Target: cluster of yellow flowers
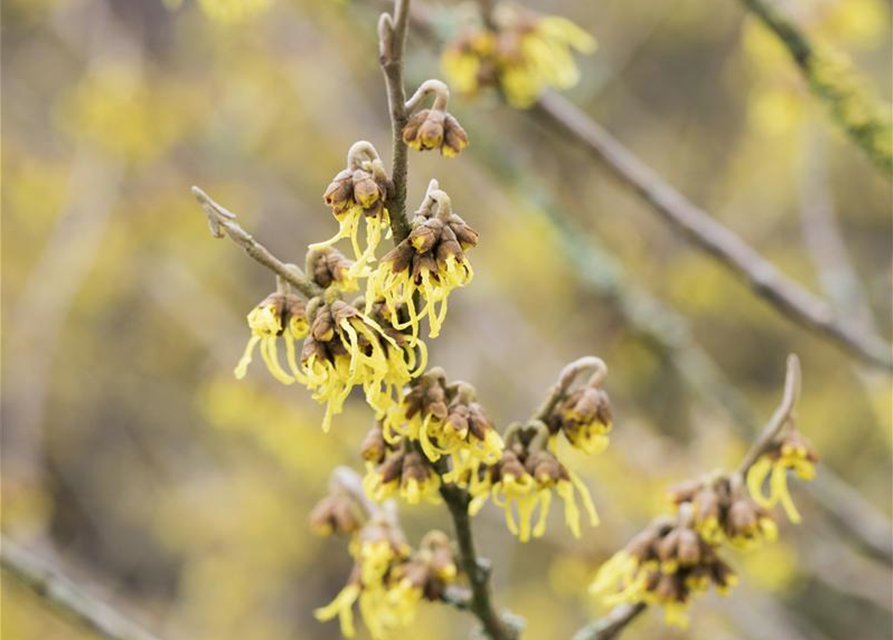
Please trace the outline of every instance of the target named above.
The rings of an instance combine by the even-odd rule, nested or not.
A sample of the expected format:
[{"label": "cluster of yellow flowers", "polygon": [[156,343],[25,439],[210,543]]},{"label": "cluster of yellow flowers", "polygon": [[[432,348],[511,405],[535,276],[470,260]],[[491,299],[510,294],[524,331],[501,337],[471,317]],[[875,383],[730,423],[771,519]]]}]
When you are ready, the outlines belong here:
[{"label": "cluster of yellow flowers", "polygon": [[[566,523],[575,537],[581,536],[581,516],[576,500],[578,494],[592,526],[598,526],[599,519],[587,488],[580,478],[559,461],[555,454],[547,449],[548,431],[543,422],[532,422],[525,426],[516,423],[508,428],[505,435],[505,448],[496,464],[486,464],[466,456],[448,477],[467,489],[472,498],[469,511],[473,516],[481,509],[488,498],[504,510],[506,523],[510,532],[522,542],[544,535],[553,489],[564,502]],[[532,526],[534,515],[538,511],[537,525]]]},{"label": "cluster of yellow flowers", "polygon": [[558,16],[543,16],[526,9],[507,4],[500,4],[495,8],[489,25],[473,25],[444,51],[441,62],[444,72],[458,91],[473,95],[485,87],[494,87],[501,91],[510,104],[518,108],[529,108],[547,88],[567,89],[577,85],[580,76],[572,51],[590,53],[595,50],[596,43],[593,37],[569,20]]},{"label": "cluster of yellow flowers", "polygon": [[[801,479],[812,479],[817,459],[814,449],[802,435],[790,425],[789,429],[776,437],[764,453],[748,471],[746,481],[740,473],[731,474],[715,473],[707,477],[682,483],[671,489],[668,496],[676,511],[676,515],[657,518],[600,568],[590,588],[593,594],[602,595],[604,603],[609,606],[621,603],[641,603],[663,606],[667,623],[685,626],[688,620],[686,612],[694,597],[705,592],[712,583],[718,593],[724,596],[737,580],[733,571],[718,555],[723,543],[739,551],[753,550],[777,538],[778,527],[769,509],[779,504],[783,505],[791,521],[800,522],[790,497],[786,481],[787,470],[793,470]],[[763,494],[763,484],[771,475],[769,496]]]},{"label": "cluster of yellow flowers", "polygon": [[[367,304],[380,300],[384,301],[397,328],[411,327],[415,338],[418,332],[419,320],[428,317],[430,338],[438,336],[446,315],[448,296],[453,289],[467,285],[473,277],[473,271],[465,252],[477,244],[478,235],[462,218],[453,212],[449,196],[440,189],[432,188],[411,221],[410,235],[383,257],[380,266],[368,277]],[[396,311],[402,306],[408,313],[408,319],[401,322]],[[421,304],[420,309],[416,301],[417,296]]]},{"label": "cluster of yellow flowers", "polygon": [[423,537],[417,550],[412,549],[391,516],[385,511],[370,515],[359,505],[354,497],[336,487],[314,510],[311,516],[311,527],[323,534],[339,533],[352,536],[349,551],[354,560],[354,567],[347,583],[331,603],[316,610],[315,615],[321,621],[339,618],[342,634],[349,638],[355,635],[353,609],[356,604],[372,639],[380,640],[393,630],[408,626],[415,618],[419,604],[424,600],[435,601],[441,599],[446,586],[455,581],[458,573],[449,538],[439,531],[431,531]]}]

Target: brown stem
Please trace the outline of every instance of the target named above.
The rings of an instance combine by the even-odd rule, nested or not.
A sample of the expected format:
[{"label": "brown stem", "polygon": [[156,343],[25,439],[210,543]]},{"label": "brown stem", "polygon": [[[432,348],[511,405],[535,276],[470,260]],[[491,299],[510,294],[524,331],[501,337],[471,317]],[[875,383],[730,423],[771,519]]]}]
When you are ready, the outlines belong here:
[{"label": "brown stem", "polygon": [[888,370],[893,370],[893,358],[890,347],[877,336],[869,334],[861,327],[838,316],[827,302],[809,291],[780,271],[733,232],[715,220],[712,216],[689,201],[584,113],[560,95],[548,93],[541,97],[532,112],[590,150],[622,182],[629,186],[669,223],[680,230],[702,249],[715,257],[735,274],[745,280],[758,295],[764,298],[790,319],[836,342],[865,361]]},{"label": "brown stem", "polygon": [[245,250],[247,254],[261,264],[269,269],[309,298],[321,295],[322,289],[312,282],[296,265],[284,263],[273,255],[270,251],[260,244],[235,221],[236,216],[213,200],[200,188],[193,186],[192,191],[207,217],[211,234],[216,238],[227,236]]},{"label": "brown stem", "polygon": [[489,586],[490,570],[489,566],[477,557],[468,510],[470,498],[466,491],[452,484],[443,484],[440,492],[448,507],[454,523],[462,568],[468,578],[471,589],[470,598],[462,604],[478,618],[486,635],[491,640],[517,640],[519,633],[503,621],[493,605]]},{"label": "brown stem", "polygon": [[793,416],[800,393],[801,381],[801,372],[799,358],[794,354],[789,354],[787,361],[787,367],[784,391],[782,401],[764,428],[761,434],[744,457],[738,471],[744,477],[750,468],[766,450],[785,425]]},{"label": "brown stem", "polygon": [[572,640],[613,640],[640,614],[648,607],[645,603],[618,605],[606,616],[590,623],[582,628],[573,636]]},{"label": "brown stem", "polygon": [[406,212],[408,161],[408,150],[401,134],[408,121],[406,106],[406,95],[403,70],[403,57],[408,28],[410,5],[410,0],[395,0],[393,14],[382,14],[379,24],[380,54],[380,64],[384,75],[387,92],[392,130],[392,164],[391,181],[388,206],[394,241],[396,245],[408,236],[410,228]]}]

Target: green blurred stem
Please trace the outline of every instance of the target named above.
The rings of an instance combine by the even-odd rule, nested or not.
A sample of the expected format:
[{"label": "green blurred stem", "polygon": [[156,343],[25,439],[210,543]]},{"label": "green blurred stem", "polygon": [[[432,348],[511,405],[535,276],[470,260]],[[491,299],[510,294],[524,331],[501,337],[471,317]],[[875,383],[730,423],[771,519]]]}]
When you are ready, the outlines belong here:
[{"label": "green blurred stem", "polygon": [[889,179],[893,174],[893,129],[890,117],[890,106],[876,103],[870,96],[850,62],[844,55],[812,42],[805,33],[770,2],[763,0],[740,0],[745,7],[776,35],[800,70],[813,94],[827,105],[834,121],[844,132]]},{"label": "green blurred stem", "polygon": [[158,638],[106,604],[91,597],[78,585],[44,564],[4,536],[0,540],[0,565],[7,574],[55,609],[78,623],[86,629],[108,640],[158,640]]}]

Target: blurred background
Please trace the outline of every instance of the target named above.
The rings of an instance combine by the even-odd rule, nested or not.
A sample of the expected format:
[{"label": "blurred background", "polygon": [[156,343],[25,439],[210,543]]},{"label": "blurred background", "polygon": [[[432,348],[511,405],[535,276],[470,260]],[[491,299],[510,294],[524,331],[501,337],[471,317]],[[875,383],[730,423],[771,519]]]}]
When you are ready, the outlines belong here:
[{"label": "blurred background", "polygon": [[[323,411],[303,389],[281,387],[258,364],[240,384],[231,373],[249,335],[244,315],[274,287],[272,276],[226,241],[214,241],[188,189],[195,183],[240,216],[240,222],[280,258],[302,263],[306,244],[332,236],[336,226],[321,196],[354,140],[369,139],[389,161],[390,135],[374,30],[379,6],[372,0],[252,0],[239,21],[215,14],[213,0],[4,0],[3,5],[2,532],[89,586],[89,590],[169,639],[261,640],[338,638],[337,624],[318,625],[311,612],[334,597],[351,570],[344,540],[314,538],[305,523],[335,464],[361,466],[357,447],[372,418],[359,397],[351,401],[327,437],[318,428]],[[412,153],[409,206],[416,206],[433,176],[452,197],[455,208],[480,234],[473,285],[453,293],[443,335],[429,342],[432,362],[474,385],[498,426],[530,414],[564,363],[589,353],[606,359],[616,420],[611,446],[602,456],[569,458],[591,488],[604,523],[575,542],[556,516],[545,539],[522,546],[507,534],[500,509],[488,505],[474,523],[482,554],[494,560],[497,603],[527,617],[529,640],[565,639],[600,611],[585,593],[595,568],[663,507],[669,484],[736,461],[779,399],[787,352],[799,353],[805,374],[799,424],[823,457],[815,486],[793,488],[805,523],[782,526],[781,541],[751,555],[729,554],[742,579],[729,600],[709,596],[695,605],[690,630],[664,629],[661,616],[651,611],[626,632],[625,638],[881,639],[890,637],[891,381],[785,319],[705,255],[685,242],[583,153],[531,118],[486,95],[474,100],[454,96],[450,107],[470,133],[471,147],[457,160]],[[841,312],[891,339],[891,185],[830,125],[778,43],[733,0],[555,0],[525,4],[573,19],[599,39],[598,53],[580,60],[583,80],[568,96],[677,187],[799,281],[835,302]],[[891,14],[887,0],[792,0],[784,5],[809,32],[848,54],[880,98],[891,100]],[[2,635],[10,640],[89,638],[4,576]],[[427,605],[406,638],[446,640],[467,637],[470,617],[444,606]],[[409,88],[439,73],[436,43],[410,36],[407,66]],[[432,526],[452,531],[443,509],[422,507],[400,513],[412,541]],[[428,2],[440,34],[448,35],[467,5]]]}]

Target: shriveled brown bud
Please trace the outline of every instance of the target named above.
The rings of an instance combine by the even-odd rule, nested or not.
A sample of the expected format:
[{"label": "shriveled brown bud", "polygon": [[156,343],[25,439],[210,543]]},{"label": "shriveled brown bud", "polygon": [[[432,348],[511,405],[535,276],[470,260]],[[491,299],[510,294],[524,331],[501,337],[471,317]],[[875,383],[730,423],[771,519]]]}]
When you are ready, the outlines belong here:
[{"label": "shriveled brown bud", "polygon": [[540,450],[529,455],[526,461],[525,466],[527,470],[539,483],[550,484],[557,481],[563,477],[562,466],[554,456],[546,451]]},{"label": "shriveled brown bud", "polygon": [[701,547],[701,541],[700,537],[694,530],[687,528],[679,529],[677,555],[680,566],[687,567],[699,564],[701,557],[700,551]]},{"label": "shriveled brown bud", "polygon": [[734,535],[754,530],[757,524],[758,516],[755,503],[749,498],[744,498],[735,501],[729,510],[728,517],[728,522],[732,535]]},{"label": "shriveled brown bud", "polygon": [[362,514],[359,507],[347,495],[332,495],[324,498],[315,506],[309,517],[311,529],[316,533],[322,535],[329,535],[333,533],[344,534],[350,534],[359,529],[362,523]]},{"label": "shriveled brown bud", "polygon": [[316,341],[323,342],[330,342],[334,337],[335,323],[330,306],[325,306],[319,310],[311,326],[311,335]]},{"label": "shriveled brown bud", "polygon": [[324,196],[325,203],[332,208],[334,213],[338,214],[344,211],[354,204],[353,195],[353,189],[352,170],[346,169],[338,173],[326,189]]},{"label": "shriveled brown bud", "polygon": [[[455,235],[461,246],[465,250],[477,246],[479,235],[476,231],[459,219],[455,221],[451,219],[449,226]],[[458,216],[453,216],[453,218],[458,218]]]},{"label": "shriveled brown bud", "polygon": [[379,463],[384,459],[387,449],[387,445],[384,439],[382,428],[380,424],[376,424],[367,433],[361,445],[361,454],[364,460],[375,463]]},{"label": "shriveled brown bud", "polygon": [[444,123],[443,143],[441,147],[441,154],[445,157],[454,157],[466,148],[468,144],[468,135],[456,119],[451,114],[447,114]]},{"label": "shriveled brown bud", "polygon": [[698,480],[687,480],[672,486],[668,491],[667,496],[668,500],[677,505],[683,502],[689,502],[693,501],[695,495],[702,487],[702,481]]},{"label": "shriveled brown bud", "polygon": [[403,140],[410,147],[417,150],[428,150],[440,148],[444,141],[446,113],[439,109],[423,109],[412,116],[403,131]]},{"label": "shriveled brown bud", "polygon": [[384,198],[384,193],[379,185],[371,174],[362,170],[356,170],[353,174],[353,196],[356,203],[366,210],[370,209]]},{"label": "shriveled brown bud", "polygon": [[443,228],[443,223],[436,219],[432,219],[412,229],[409,236],[410,243],[418,254],[423,254],[434,248],[441,236]]},{"label": "shriveled brown bud", "polygon": [[391,269],[396,273],[404,272],[410,267],[415,251],[408,239],[401,242],[384,256],[381,261],[383,263],[391,263]]}]

